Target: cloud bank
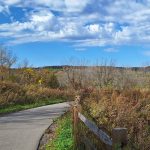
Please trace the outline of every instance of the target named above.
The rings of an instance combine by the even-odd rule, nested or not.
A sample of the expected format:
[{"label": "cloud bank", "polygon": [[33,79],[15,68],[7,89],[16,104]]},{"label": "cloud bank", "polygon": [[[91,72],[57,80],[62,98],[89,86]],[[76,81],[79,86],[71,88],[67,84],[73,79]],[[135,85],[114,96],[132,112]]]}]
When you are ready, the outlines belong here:
[{"label": "cloud bank", "polygon": [[[73,42],[76,47],[115,45],[146,44],[150,44],[150,0],[84,0],[29,0],[24,1],[22,0],[0,0],[0,12],[1,16],[0,29],[0,40],[4,40],[6,43],[13,44],[19,44],[31,42],[42,41],[60,41]],[[5,21],[5,17],[9,17],[9,21]],[[113,49],[109,49],[105,51],[113,52]]]}]

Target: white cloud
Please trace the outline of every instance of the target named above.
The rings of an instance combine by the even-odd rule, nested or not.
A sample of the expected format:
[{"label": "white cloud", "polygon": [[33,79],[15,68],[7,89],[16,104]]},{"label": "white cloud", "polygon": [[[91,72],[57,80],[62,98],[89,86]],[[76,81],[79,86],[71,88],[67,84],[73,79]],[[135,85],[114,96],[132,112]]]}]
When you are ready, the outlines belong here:
[{"label": "white cloud", "polygon": [[85,7],[90,1],[91,0],[81,0],[83,1],[79,0],[65,0],[66,7],[68,12],[78,12],[82,11]]},{"label": "white cloud", "polygon": [[29,17],[30,23],[31,24],[34,26],[34,30],[43,31],[51,30],[55,30],[57,26],[57,24],[60,24],[57,22],[57,18],[49,11],[44,11],[46,10],[35,13],[31,14],[30,19]]},{"label": "white cloud", "polygon": [[106,52],[111,53],[118,52],[118,50],[114,48],[107,48],[103,50]]},{"label": "white cloud", "polygon": [[6,6],[0,5],[0,13],[8,13],[9,15],[9,10],[8,6]]},{"label": "white cloud", "polygon": [[88,26],[87,27],[88,31],[93,34],[101,32],[102,29],[99,24],[92,24]]},{"label": "white cloud", "polygon": [[132,36],[131,35],[133,31],[129,28],[131,27],[124,27],[123,26],[122,31],[117,31],[115,34],[114,39],[115,37],[115,41],[116,43],[125,42],[129,42],[131,40]]},{"label": "white cloud", "polygon": [[143,54],[143,55],[148,56],[150,56],[150,50],[146,50],[148,51],[144,51]]},{"label": "white cloud", "polygon": [[75,48],[76,51],[85,51],[87,49],[85,48]]},{"label": "white cloud", "polygon": [[42,6],[46,6],[53,10],[57,10],[61,11],[64,10],[65,6],[65,4],[64,0],[31,0],[33,1],[26,0],[26,5],[29,5],[31,2],[33,6],[35,5]]},{"label": "white cloud", "polygon": [[36,14],[32,16],[31,17],[31,21],[39,23],[37,22],[46,22],[52,19],[53,17],[54,16],[50,13],[47,14],[43,15],[45,14],[40,14],[36,15]]},{"label": "white cloud", "polygon": [[0,12],[3,12],[4,11],[4,7],[2,6],[0,6]]},{"label": "white cloud", "polygon": [[9,5],[13,5],[17,4],[21,2],[21,0],[7,0],[3,1],[4,4]]},{"label": "white cloud", "polygon": [[109,22],[111,23],[105,24],[105,27],[104,27],[107,33],[108,32],[110,33],[114,32],[115,29],[114,24],[115,23]]}]

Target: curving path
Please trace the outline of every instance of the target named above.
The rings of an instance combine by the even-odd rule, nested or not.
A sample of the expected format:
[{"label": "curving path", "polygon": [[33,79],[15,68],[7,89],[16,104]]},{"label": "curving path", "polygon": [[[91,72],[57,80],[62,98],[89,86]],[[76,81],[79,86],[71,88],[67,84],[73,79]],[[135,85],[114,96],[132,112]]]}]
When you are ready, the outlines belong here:
[{"label": "curving path", "polygon": [[58,104],[50,105],[32,109],[27,110],[14,113],[0,117],[0,150],[36,150],[38,146],[39,141],[41,137],[44,132],[49,126],[53,121],[53,119],[58,117],[62,114],[69,108],[69,104],[67,103],[62,103]]}]

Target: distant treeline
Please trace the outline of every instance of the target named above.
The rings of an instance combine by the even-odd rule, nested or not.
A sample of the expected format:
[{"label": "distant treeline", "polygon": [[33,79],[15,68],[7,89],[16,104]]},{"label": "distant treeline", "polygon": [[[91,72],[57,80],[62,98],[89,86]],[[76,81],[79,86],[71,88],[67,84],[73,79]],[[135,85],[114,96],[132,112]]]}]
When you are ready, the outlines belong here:
[{"label": "distant treeline", "polygon": [[[72,68],[72,67],[76,69],[86,68],[95,67],[93,66],[79,66],[65,65],[62,65],[58,66],[49,66],[37,67],[34,69],[59,69],[68,68]],[[139,70],[144,71],[142,70],[150,72],[150,66],[144,67],[120,67],[108,66],[107,67],[111,67],[116,68],[121,70],[124,69],[129,69],[133,71],[141,71]],[[106,66],[98,66],[101,67],[106,67]]]}]

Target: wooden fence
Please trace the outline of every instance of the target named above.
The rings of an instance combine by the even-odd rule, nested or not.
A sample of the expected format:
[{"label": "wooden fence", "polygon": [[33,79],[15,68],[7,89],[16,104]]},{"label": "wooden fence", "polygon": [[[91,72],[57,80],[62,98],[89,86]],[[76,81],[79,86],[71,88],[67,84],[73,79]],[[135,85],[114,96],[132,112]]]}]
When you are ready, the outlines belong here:
[{"label": "wooden fence", "polygon": [[[73,130],[75,145],[75,150],[117,150],[124,149],[127,144],[127,129],[125,128],[114,128],[112,131],[111,136],[109,135],[104,131],[96,126],[95,123],[86,118],[82,113],[82,108],[80,104],[79,106],[79,97],[76,97],[76,100],[74,105],[73,106]],[[78,126],[81,122],[86,128],[89,132],[89,134],[86,134],[85,132],[85,128],[84,130]],[[98,142],[97,143],[91,142],[96,138]],[[87,136],[90,135],[92,134],[95,136],[89,137]],[[99,144],[100,143],[102,144]]]}]

